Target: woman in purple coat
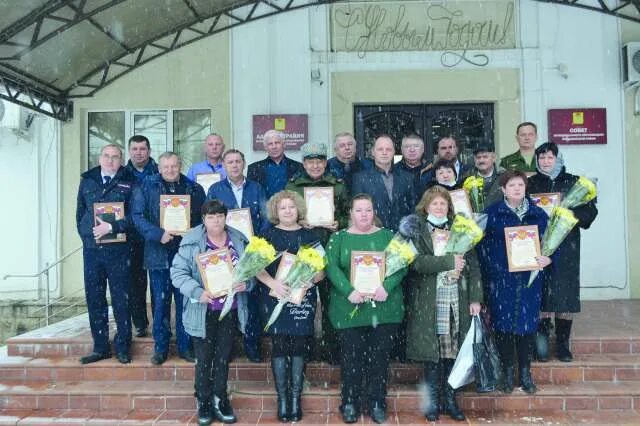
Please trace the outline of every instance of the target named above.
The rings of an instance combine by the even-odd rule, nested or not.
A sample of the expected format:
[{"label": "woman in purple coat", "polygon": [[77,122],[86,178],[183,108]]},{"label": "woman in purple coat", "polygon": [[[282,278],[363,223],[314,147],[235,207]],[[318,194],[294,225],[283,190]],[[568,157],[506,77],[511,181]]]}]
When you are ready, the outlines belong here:
[{"label": "woman in purple coat", "polygon": [[[477,248],[486,290],[488,305],[496,334],[496,340],[505,373],[503,392],[512,393],[514,385],[514,345],[517,349],[520,385],[525,392],[532,394],[537,390],[532,379],[530,365],[541,302],[542,284],[547,274],[542,270],[532,284],[528,286],[530,272],[509,272],[504,229],[508,227],[530,225],[537,225],[540,237],[545,232],[548,218],[547,214],[526,197],[527,176],[521,171],[507,171],[500,177],[500,185],[505,196],[504,200],[490,206],[485,210],[488,216],[485,236]],[[540,256],[535,258],[542,269],[551,263],[550,257]]]}]

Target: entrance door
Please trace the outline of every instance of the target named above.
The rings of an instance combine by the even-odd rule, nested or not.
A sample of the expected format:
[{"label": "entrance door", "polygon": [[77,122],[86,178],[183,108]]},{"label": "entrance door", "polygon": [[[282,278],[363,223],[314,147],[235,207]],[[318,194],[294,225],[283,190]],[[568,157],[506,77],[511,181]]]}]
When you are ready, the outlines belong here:
[{"label": "entrance door", "polygon": [[470,163],[472,159],[472,151],[481,143],[487,144],[494,148],[494,133],[493,104],[487,103],[477,104],[468,104],[395,104],[373,105],[354,105],[355,129],[355,136],[360,156],[369,157],[370,148],[375,138],[381,134],[389,134],[393,139],[396,145],[396,153],[400,153],[401,141],[403,136],[413,133],[420,135],[425,141],[425,157],[430,161],[435,153],[437,141],[442,137],[451,135],[455,137],[459,145],[461,162]]}]

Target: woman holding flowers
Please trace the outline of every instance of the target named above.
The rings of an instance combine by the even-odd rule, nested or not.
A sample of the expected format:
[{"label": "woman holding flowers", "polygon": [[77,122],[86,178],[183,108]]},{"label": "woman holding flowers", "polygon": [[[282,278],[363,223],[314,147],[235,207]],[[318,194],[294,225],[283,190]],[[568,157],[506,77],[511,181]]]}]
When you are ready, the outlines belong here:
[{"label": "woman holding flowers", "polygon": [[434,186],[424,193],[416,208],[416,213],[402,219],[399,230],[403,236],[410,238],[419,252],[409,269],[407,283],[413,290],[413,296],[408,306],[407,345],[407,357],[423,363],[427,398],[424,415],[430,422],[438,419],[439,407],[440,383],[444,381],[444,411],[457,420],[464,420],[465,416],[457,405],[456,392],[446,381],[471,322],[471,316],[479,314],[483,297],[480,271],[474,249],[464,254],[435,255],[432,235],[438,230],[449,231],[453,221],[452,201],[448,191],[440,186]]},{"label": "woman holding flowers", "polygon": [[[529,285],[530,272],[509,272],[504,229],[508,227],[530,225],[537,225],[540,237],[545,232],[548,219],[547,214],[526,197],[527,177],[522,171],[507,171],[500,178],[500,185],[504,194],[504,200],[490,206],[484,211],[488,215],[485,236],[480,243],[477,250],[488,295],[488,303],[494,328],[496,332],[496,341],[504,370],[504,393],[512,393],[514,385],[514,344],[517,349],[520,385],[524,391],[531,394],[536,392],[536,387],[532,379],[530,367],[531,357],[541,304],[542,285],[546,275],[546,271],[539,273],[531,285]],[[552,262],[548,256],[538,256],[536,260],[541,268],[545,268]]]},{"label": "woman holding flowers", "polygon": [[[299,421],[302,417],[301,400],[304,378],[305,358],[309,350],[309,342],[314,332],[314,320],[317,301],[317,293],[314,284],[324,278],[324,271],[315,275],[300,305],[287,303],[278,317],[268,330],[272,338],[272,350],[271,363],[277,394],[277,415],[279,420],[283,422]],[[300,248],[318,243],[318,237],[314,231],[303,228],[299,223],[305,219],[306,210],[303,199],[295,192],[285,190],[277,193],[271,197],[267,204],[268,218],[274,226],[265,232],[264,237],[279,252],[297,253]],[[278,299],[288,298],[292,289],[281,280],[275,278],[279,263],[278,259],[256,276],[276,297],[269,296],[267,288],[261,291],[261,309],[266,321],[278,304]]]},{"label": "woman holding flowers", "polygon": [[[538,361],[548,361],[548,341],[551,325],[551,318],[555,317],[556,351],[557,358],[564,362],[569,362],[573,359],[570,349],[569,340],[574,313],[580,312],[580,228],[588,229],[596,217],[598,212],[595,198],[585,204],[570,208],[578,222],[558,248],[550,272],[550,277],[545,283],[542,300],[542,309],[536,342]],[[544,143],[536,149],[535,153],[538,173],[529,178],[528,192],[532,194],[541,193],[561,193],[563,198],[580,178],[566,172],[563,159],[555,143]]]},{"label": "woman holding flowers", "polygon": [[217,200],[208,200],[201,207],[202,224],[191,229],[183,238],[170,270],[173,285],[185,296],[183,302],[183,323],[186,331],[192,338],[196,358],[195,375],[195,394],[198,401],[199,425],[210,425],[214,419],[224,423],[234,423],[236,418],[227,396],[227,382],[231,349],[233,345],[234,330],[238,322],[243,333],[248,314],[245,284],[241,283],[235,287],[237,293],[234,299],[234,309],[220,321],[224,297],[216,298],[203,286],[197,262],[198,255],[207,251],[228,248],[233,266],[243,254],[248,242],[242,233],[225,225],[227,208]]},{"label": "woman holding flowers", "polygon": [[368,386],[368,407],[372,420],[377,423],[383,423],[386,418],[386,387],[391,349],[396,345],[398,326],[402,321],[404,313],[403,296],[400,284],[406,272],[404,268],[385,278],[371,298],[367,298],[355,289],[350,280],[352,251],[370,251],[383,252],[393,237],[393,232],[375,225],[375,214],[371,197],[366,194],[358,194],[352,199],[350,211],[351,225],[346,229],[334,233],[327,246],[327,274],[333,286],[330,294],[329,319],[338,332],[338,338],[341,348],[341,369],[342,385],[340,410],[345,423],[353,423],[358,421],[361,411],[362,381],[366,374]]}]

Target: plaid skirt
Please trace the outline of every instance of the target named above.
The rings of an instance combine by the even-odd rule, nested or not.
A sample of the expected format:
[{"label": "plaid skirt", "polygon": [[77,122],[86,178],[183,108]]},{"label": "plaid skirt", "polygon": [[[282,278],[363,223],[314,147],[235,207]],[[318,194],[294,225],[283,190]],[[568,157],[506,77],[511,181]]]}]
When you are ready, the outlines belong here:
[{"label": "plaid skirt", "polygon": [[458,281],[449,278],[446,272],[440,272],[437,277],[436,300],[436,321],[437,333],[440,345],[440,358],[456,358],[459,349],[458,345],[459,327]]}]

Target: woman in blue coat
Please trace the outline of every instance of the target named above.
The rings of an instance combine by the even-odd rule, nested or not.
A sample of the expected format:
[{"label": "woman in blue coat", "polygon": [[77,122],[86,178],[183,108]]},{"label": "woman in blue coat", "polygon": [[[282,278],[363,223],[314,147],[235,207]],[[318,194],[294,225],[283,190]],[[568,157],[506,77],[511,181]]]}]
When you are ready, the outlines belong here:
[{"label": "woman in blue coat", "polygon": [[[490,206],[485,210],[488,216],[485,236],[478,247],[478,253],[488,296],[488,305],[496,334],[496,340],[504,368],[505,378],[503,389],[505,393],[512,393],[514,385],[514,345],[517,349],[520,385],[526,393],[535,393],[536,387],[532,380],[530,368],[531,355],[538,325],[543,281],[546,277],[546,273],[540,272],[532,284],[528,287],[530,272],[509,272],[504,229],[508,227],[530,225],[537,225],[541,237],[547,226],[548,215],[526,197],[527,176],[521,171],[507,171],[500,177],[500,185],[505,196],[504,200]],[[536,259],[542,269],[551,263],[550,257],[540,256]]]}]

